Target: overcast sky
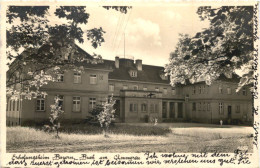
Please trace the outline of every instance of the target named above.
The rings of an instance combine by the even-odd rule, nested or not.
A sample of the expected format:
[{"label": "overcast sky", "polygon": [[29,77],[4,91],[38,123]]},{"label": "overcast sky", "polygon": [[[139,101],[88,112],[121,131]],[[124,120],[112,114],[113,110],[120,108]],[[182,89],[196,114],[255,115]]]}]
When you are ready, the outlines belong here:
[{"label": "overcast sky", "polygon": [[94,49],[84,35],[85,43],[80,45],[83,49],[91,54],[94,52],[101,55],[105,59],[114,60],[115,56],[124,56],[124,32],[125,34],[125,46],[126,56],[134,57],[134,59],[142,59],[144,64],[164,66],[168,60],[170,52],[174,50],[175,46],[178,41],[178,35],[181,33],[186,33],[192,35],[208,26],[208,22],[201,22],[196,12],[198,6],[194,6],[190,5],[186,6],[168,6],[135,6],[125,14],[111,9],[107,10],[102,7],[86,7],[87,11],[90,15],[89,21],[87,26],[82,27],[83,31],[96,27],[102,27],[106,33],[104,34],[105,41],[100,48]]}]

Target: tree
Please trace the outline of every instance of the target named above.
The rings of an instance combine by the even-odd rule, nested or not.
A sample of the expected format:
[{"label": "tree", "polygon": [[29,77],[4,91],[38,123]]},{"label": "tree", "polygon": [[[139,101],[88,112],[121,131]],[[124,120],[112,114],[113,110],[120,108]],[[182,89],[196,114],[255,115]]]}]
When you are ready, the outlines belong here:
[{"label": "tree", "polygon": [[114,106],[115,102],[115,100],[113,100],[113,96],[111,96],[110,99],[107,99],[105,104],[103,106],[103,111],[99,114],[97,116],[98,119],[100,124],[103,129],[104,135],[106,137],[108,137],[108,135],[107,135],[109,127],[111,123],[115,118],[114,119],[115,110],[113,106]]},{"label": "tree", "polygon": [[242,87],[253,82],[253,71],[252,67],[253,59],[253,7],[249,6],[224,6],[217,8],[212,8],[207,6],[205,7],[199,7],[197,13],[203,22],[203,20],[207,19],[211,22],[209,28],[205,29],[201,32],[199,32],[193,37],[186,35],[180,35],[180,38],[174,52],[170,53],[170,62],[165,66],[165,70],[171,77],[171,84],[174,85],[178,83],[184,84],[188,78],[191,83],[201,80],[204,80],[209,85],[222,74],[224,74],[229,77],[238,70],[243,70],[242,77],[238,86],[238,90]]},{"label": "tree", "polygon": [[60,122],[62,115],[64,112],[61,108],[61,106],[59,104],[60,99],[59,98],[57,95],[54,100],[55,100],[55,103],[49,107],[51,107],[50,121],[51,123],[52,130],[55,130],[56,132],[56,137],[59,138],[59,134]]},{"label": "tree", "polygon": [[[83,53],[75,43],[84,43],[83,35],[87,36],[87,39],[91,42],[93,47],[96,48],[102,44],[106,40],[102,37],[105,32],[102,27],[90,29],[85,32],[84,33],[80,26],[88,24],[89,15],[86,11],[85,6],[61,6],[57,7],[53,15],[67,22],[60,24],[53,24],[48,19],[50,8],[49,6],[9,6],[6,13],[7,21],[9,26],[6,31],[7,43],[7,57],[12,63],[8,63],[9,67],[7,74],[7,95],[14,97],[34,98],[38,95],[47,94],[39,90],[42,86],[47,84],[51,81],[56,81],[61,73],[69,69],[81,71],[85,68],[77,66],[80,63],[94,63],[94,64],[102,62],[101,56],[96,54],[90,55]],[[115,9],[125,14],[130,7],[126,6],[120,6],[116,7],[110,6],[106,6],[105,9]],[[24,50],[20,55],[20,51]]]}]

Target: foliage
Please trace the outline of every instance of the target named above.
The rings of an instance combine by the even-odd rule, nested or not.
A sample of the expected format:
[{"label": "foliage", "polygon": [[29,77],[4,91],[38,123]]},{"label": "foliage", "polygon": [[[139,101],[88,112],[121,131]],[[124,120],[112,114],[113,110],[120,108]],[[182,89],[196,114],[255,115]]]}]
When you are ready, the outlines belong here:
[{"label": "foliage", "polygon": [[222,74],[224,74],[228,77],[230,77],[232,73],[236,73],[236,70],[246,69],[242,75],[238,90],[246,84],[252,83],[252,79],[253,71],[252,67],[253,59],[253,7],[249,6],[223,6],[218,8],[204,7],[199,7],[197,13],[202,20],[208,19],[210,23],[209,27],[198,33],[193,37],[186,35],[180,35],[180,38],[174,52],[170,53],[170,62],[165,66],[165,70],[171,77],[171,84],[174,85],[178,83],[184,84],[188,78],[191,83],[198,81],[203,80],[209,85]]},{"label": "foliage", "polygon": [[[6,15],[8,24],[6,32],[7,44],[7,54],[9,69],[7,73],[7,96],[17,97],[22,95],[22,98],[34,98],[38,95],[47,94],[44,92],[39,91],[42,86],[57,80],[58,75],[70,69],[77,71],[83,71],[85,68],[77,66],[80,63],[94,63],[94,64],[102,62],[101,56],[94,53],[91,55],[84,53],[75,43],[84,43],[84,35],[91,42],[93,47],[96,48],[101,45],[105,41],[103,36],[105,32],[102,27],[89,29],[84,32],[81,27],[82,26],[88,24],[89,15],[86,10],[86,6],[58,6],[52,14],[49,6],[9,6]],[[57,17],[63,21],[60,25],[51,22],[54,17]],[[128,7],[116,7],[115,10],[118,10],[123,13],[127,12]],[[105,7],[107,10],[114,7]]]},{"label": "foliage", "polygon": [[89,111],[89,113],[93,116],[93,120],[96,121],[98,121],[98,118],[97,117],[104,109],[103,105],[99,104],[97,104],[94,108]]},{"label": "foliage", "polygon": [[58,96],[56,96],[54,100],[55,100],[55,103],[49,107],[51,107],[51,109],[50,120],[52,129],[56,131],[56,137],[59,137],[60,119],[61,120],[62,115],[64,112],[61,108],[61,106],[59,104],[59,100],[60,100]]},{"label": "foliage", "polygon": [[113,106],[114,106],[115,102],[115,100],[113,100],[113,96],[111,96],[110,99],[107,99],[105,104],[103,106],[103,110],[99,115],[98,113],[97,117],[101,126],[102,127],[104,128],[105,138],[107,135],[107,133],[109,126],[111,123],[115,118],[114,119],[115,110]]}]

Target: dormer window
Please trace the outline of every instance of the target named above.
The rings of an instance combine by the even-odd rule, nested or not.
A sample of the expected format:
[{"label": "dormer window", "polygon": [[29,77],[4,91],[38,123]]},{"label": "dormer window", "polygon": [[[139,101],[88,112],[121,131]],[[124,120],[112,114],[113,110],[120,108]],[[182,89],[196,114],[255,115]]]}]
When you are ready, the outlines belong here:
[{"label": "dormer window", "polygon": [[133,72],[133,70],[131,71],[130,72],[131,77],[137,77],[137,71],[134,70]]},{"label": "dormer window", "polygon": [[160,76],[162,80],[168,80],[168,76],[163,73],[160,75]]}]

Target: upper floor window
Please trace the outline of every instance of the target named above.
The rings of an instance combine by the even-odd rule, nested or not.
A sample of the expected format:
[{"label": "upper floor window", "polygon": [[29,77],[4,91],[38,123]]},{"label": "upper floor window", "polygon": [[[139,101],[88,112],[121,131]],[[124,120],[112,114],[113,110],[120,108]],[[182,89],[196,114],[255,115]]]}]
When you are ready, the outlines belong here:
[{"label": "upper floor window", "polygon": [[199,94],[203,93],[202,92],[202,88],[203,87],[199,86]]},{"label": "upper floor window", "polygon": [[73,111],[78,112],[80,111],[80,106],[81,98],[79,96],[75,96],[74,98],[73,96]]},{"label": "upper floor window", "polygon": [[154,111],[154,104],[150,104],[150,112],[153,113]]},{"label": "upper floor window", "polygon": [[77,72],[74,72],[74,83],[81,83],[81,73]]},{"label": "upper floor window", "polygon": [[202,103],[200,101],[198,108],[199,111],[202,110]]},{"label": "upper floor window", "polygon": [[64,74],[58,74],[57,77],[57,81],[60,82],[64,82]]},{"label": "upper floor window", "polygon": [[131,103],[130,106],[130,110],[129,108],[130,112],[137,112],[138,106],[139,105]]},{"label": "upper floor window", "polygon": [[222,101],[220,104],[219,102],[219,114],[224,114],[224,109]]},{"label": "upper floor window", "polygon": [[159,92],[159,87],[155,87],[155,91],[158,92]]},{"label": "upper floor window", "polygon": [[91,108],[94,108],[96,103],[96,98],[89,98],[89,104]]},{"label": "upper floor window", "polygon": [[222,94],[223,93],[223,89],[221,85],[219,85],[219,93]]},{"label": "upper floor window", "polygon": [[112,92],[114,91],[114,86],[115,85],[111,84],[109,86],[109,91]]},{"label": "upper floor window", "polygon": [[134,85],[133,88],[133,90],[138,90],[138,85]]},{"label": "upper floor window", "polygon": [[123,85],[123,90],[127,90],[128,88],[128,86],[127,85]]},{"label": "upper floor window", "polygon": [[242,93],[243,95],[247,95],[246,88],[243,88]]},{"label": "upper floor window", "polygon": [[36,110],[39,111],[44,111],[45,109],[45,101],[44,97],[40,96],[38,96],[36,102],[37,102],[36,105]]},{"label": "upper floor window", "polygon": [[58,99],[59,99],[58,102],[58,106],[62,108],[60,109],[63,110],[63,106],[64,102],[63,104],[64,100],[64,96],[62,95],[57,95]]},{"label": "upper floor window", "polygon": [[142,112],[146,112],[147,110],[147,104],[143,103],[142,105],[141,103],[141,110]]},{"label": "upper floor window", "polygon": [[97,84],[97,75],[93,74],[91,74],[90,77],[90,84]]},{"label": "upper floor window", "polygon": [[204,84],[202,87],[202,93],[206,93],[206,86]]},{"label": "upper floor window", "polygon": [[231,88],[229,86],[227,89],[227,94],[231,94]]},{"label": "upper floor window", "polygon": [[193,89],[192,93],[195,94],[196,94],[196,87],[194,85],[193,88],[191,89]]},{"label": "upper floor window", "polygon": [[164,88],[163,90],[163,94],[165,94],[166,96],[167,92],[167,88]]},{"label": "upper floor window", "polygon": [[172,88],[172,95],[176,95],[176,89],[174,88]]}]

